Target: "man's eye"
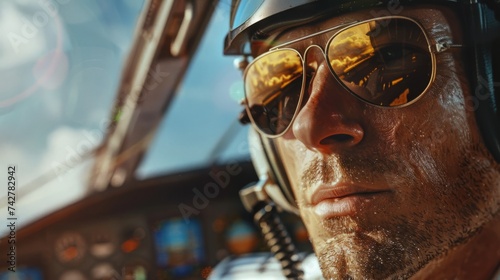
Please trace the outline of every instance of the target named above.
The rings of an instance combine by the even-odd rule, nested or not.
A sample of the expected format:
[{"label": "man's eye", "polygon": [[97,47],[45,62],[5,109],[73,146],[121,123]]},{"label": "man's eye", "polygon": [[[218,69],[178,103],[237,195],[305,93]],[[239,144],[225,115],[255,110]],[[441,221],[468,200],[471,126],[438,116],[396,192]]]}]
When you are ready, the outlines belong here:
[{"label": "man's eye", "polygon": [[413,51],[408,48],[403,47],[399,46],[390,46],[380,49],[377,53],[382,60],[387,62],[388,61],[392,61],[398,59],[400,59],[411,54]]},{"label": "man's eye", "polygon": [[414,65],[422,63],[422,58],[427,57],[425,50],[424,50],[410,46],[407,46],[398,44],[398,45],[384,47],[379,49],[375,51],[375,56],[380,64],[390,68],[397,67],[401,67],[405,68],[408,67],[412,67],[409,65]]}]

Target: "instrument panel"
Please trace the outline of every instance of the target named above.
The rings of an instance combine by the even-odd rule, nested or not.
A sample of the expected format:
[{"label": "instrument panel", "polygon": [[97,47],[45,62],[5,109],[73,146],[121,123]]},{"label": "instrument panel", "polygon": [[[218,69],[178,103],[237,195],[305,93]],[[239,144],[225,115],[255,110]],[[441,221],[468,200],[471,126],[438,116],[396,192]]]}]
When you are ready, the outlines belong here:
[{"label": "instrument panel", "polygon": [[49,230],[47,234],[51,250],[47,258],[57,260],[49,264],[51,274],[56,280],[90,279],[148,279],[148,273],[151,269],[153,242],[150,235],[148,225],[143,217],[137,214],[120,217],[114,217],[93,221],[69,224],[59,229]]},{"label": "instrument panel", "polygon": [[[210,173],[217,172],[216,168],[138,182],[131,186],[113,189],[88,196],[17,231],[16,250],[16,272],[10,274],[4,260],[0,264],[0,280],[135,280],[183,280],[206,279],[217,264],[225,259],[257,252],[269,252],[250,214],[243,208],[238,193],[242,186],[258,179],[250,163],[240,163],[244,171],[239,175],[231,178],[231,183],[214,198],[201,197],[205,185],[212,180]],[[281,217],[299,251],[311,252],[310,244],[304,227],[299,218],[291,214],[281,213]],[[5,237],[0,240],[0,252],[6,252],[8,244]]]},{"label": "instrument panel", "polygon": [[[247,250],[259,250],[255,241],[258,233],[252,227],[250,220],[245,232],[241,226],[236,227],[247,214],[239,200],[238,191],[244,185],[257,178],[249,163],[241,163],[246,171],[232,178],[231,185],[221,190],[218,196],[206,200],[206,205],[202,208],[196,204],[200,191],[192,191],[198,186],[202,187],[212,180],[209,174],[212,170],[206,170],[137,182],[130,186],[108,190],[101,193],[92,194],[17,231],[16,250],[17,255],[16,272],[12,275],[4,262],[0,263],[0,280],[9,279],[14,275],[16,280],[97,280],[118,279],[122,280],[169,279],[205,279],[216,264],[232,253],[240,253],[231,248],[246,248],[238,244],[247,244]],[[0,251],[6,251],[8,245],[4,236],[0,242]],[[253,233],[251,238],[241,239],[242,233]],[[194,209],[190,212],[181,211],[181,206],[185,209]]]}]

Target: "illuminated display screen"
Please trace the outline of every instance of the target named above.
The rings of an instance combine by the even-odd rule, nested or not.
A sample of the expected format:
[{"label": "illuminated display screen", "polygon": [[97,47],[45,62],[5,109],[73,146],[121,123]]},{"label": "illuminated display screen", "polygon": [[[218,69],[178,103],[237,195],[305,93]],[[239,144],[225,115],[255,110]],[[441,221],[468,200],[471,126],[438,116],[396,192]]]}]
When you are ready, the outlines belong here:
[{"label": "illuminated display screen", "polygon": [[4,271],[0,272],[0,280],[43,280],[42,274],[40,270],[35,268],[16,268],[16,272],[6,271]]},{"label": "illuminated display screen", "polygon": [[161,221],[155,229],[155,244],[157,255],[157,264],[161,269],[159,279],[177,279],[180,277],[185,277],[199,275],[199,270],[204,260],[203,238],[201,226],[198,220],[194,220],[186,221],[180,218]]}]

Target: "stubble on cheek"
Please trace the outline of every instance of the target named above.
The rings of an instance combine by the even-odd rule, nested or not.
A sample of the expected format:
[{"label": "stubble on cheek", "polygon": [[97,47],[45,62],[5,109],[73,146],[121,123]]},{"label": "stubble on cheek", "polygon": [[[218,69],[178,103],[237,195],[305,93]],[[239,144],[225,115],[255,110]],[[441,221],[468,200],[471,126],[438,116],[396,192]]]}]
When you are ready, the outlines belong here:
[{"label": "stubble on cheek", "polygon": [[[330,240],[324,236],[316,239],[317,251],[324,270],[329,277],[337,276],[359,278],[409,277],[430,261],[444,254],[449,250],[466,241],[479,231],[481,227],[495,216],[499,210],[498,172],[499,168],[477,138],[458,130],[459,124],[450,124],[443,126],[435,126],[432,130],[424,126],[403,127],[412,131],[428,132],[427,134],[405,133],[411,137],[400,137],[407,146],[407,149],[386,159],[385,166],[396,166],[396,169],[388,170],[384,174],[387,184],[396,187],[400,195],[388,209],[373,209],[378,212],[388,214],[385,218],[364,219],[363,214],[354,218],[330,219],[321,223],[323,229],[330,234]],[[436,141],[425,141],[425,136],[437,130],[448,136]],[[462,119],[456,123],[466,123],[466,119]]]}]

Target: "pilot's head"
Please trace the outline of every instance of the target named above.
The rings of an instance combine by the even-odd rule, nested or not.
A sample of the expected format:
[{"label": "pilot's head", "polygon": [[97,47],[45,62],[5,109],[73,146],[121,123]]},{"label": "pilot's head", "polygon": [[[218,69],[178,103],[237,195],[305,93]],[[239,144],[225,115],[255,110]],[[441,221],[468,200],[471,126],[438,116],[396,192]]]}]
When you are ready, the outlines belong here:
[{"label": "pilot's head", "polygon": [[434,279],[490,279],[500,264],[500,164],[500,134],[494,93],[499,83],[497,43],[500,32],[494,13],[494,0],[484,4],[473,1],[321,1],[306,0],[273,1],[241,0],[234,3],[230,32],[226,39],[225,54],[241,54],[253,57],[244,74],[246,116],[259,136],[273,177],[281,187],[288,206],[297,209],[307,228],[325,277],[329,279],[372,279],[416,277]]}]

